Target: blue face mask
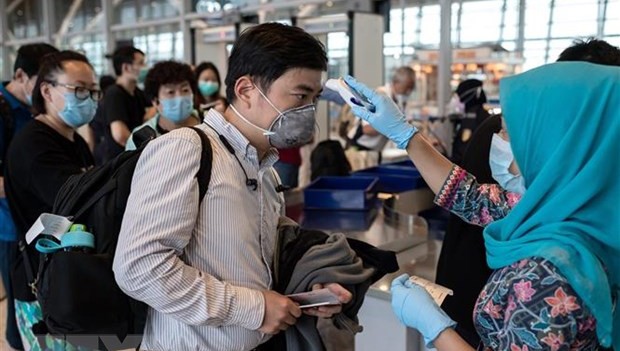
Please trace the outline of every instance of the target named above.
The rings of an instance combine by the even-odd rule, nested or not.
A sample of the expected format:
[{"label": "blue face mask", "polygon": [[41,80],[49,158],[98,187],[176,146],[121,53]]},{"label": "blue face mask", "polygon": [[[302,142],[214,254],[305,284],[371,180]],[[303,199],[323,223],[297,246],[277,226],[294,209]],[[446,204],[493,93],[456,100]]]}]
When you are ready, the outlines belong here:
[{"label": "blue face mask", "polygon": [[73,91],[63,94],[65,103],[64,108],[58,112],[58,114],[65,124],[75,129],[89,123],[93,120],[97,107],[97,103],[90,98],[82,100],[77,99]]},{"label": "blue face mask", "polygon": [[26,99],[26,102],[28,106],[32,106],[32,91],[29,95],[26,90],[26,87],[23,87],[23,91]]},{"label": "blue face mask", "polygon": [[523,194],[526,190],[523,178],[521,175],[515,175],[510,172],[509,168],[514,159],[512,151],[510,147],[510,143],[506,141],[496,134],[493,134],[489,157],[489,163],[492,175],[492,176],[503,189],[516,193]]},{"label": "blue face mask", "polygon": [[200,81],[198,87],[200,91],[201,94],[205,97],[211,96],[219,91],[219,85],[217,82],[213,81]]},{"label": "blue face mask", "polygon": [[189,118],[191,113],[193,109],[193,95],[186,95],[184,96],[178,96],[173,98],[163,99],[160,100],[161,110],[161,115],[165,118],[176,124],[180,124],[188,118]]}]

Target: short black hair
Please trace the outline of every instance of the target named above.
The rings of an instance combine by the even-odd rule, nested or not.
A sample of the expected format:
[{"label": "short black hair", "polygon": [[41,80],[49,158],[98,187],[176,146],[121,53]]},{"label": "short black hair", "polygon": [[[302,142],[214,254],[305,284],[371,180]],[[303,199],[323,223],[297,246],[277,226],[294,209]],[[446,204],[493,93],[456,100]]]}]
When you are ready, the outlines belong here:
[{"label": "short black hair", "polygon": [[193,94],[197,95],[197,86],[193,71],[189,65],[184,63],[171,60],[166,61],[162,61],[154,65],[148,72],[144,83],[145,93],[150,100],[158,99],[159,90],[162,85],[171,84],[178,84],[186,81],[190,84]]},{"label": "short black hair", "polygon": [[586,40],[575,40],[571,46],[566,49],[559,55],[558,62],[565,61],[584,61],[597,64],[616,66],[620,66],[620,49],[612,45],[605,41],[593,38],[589,38]]},{"label": "short black hair", "polygon": [[327,67],[327,57],[324,45],[318,40],[300,28],[277,23],[264,23],[245,30],[235,42],[228,63],[228,69],[225,81],[227,86],[226,93],[228,101],[233,102],[236,98],[234,90],[236,81],[245,74],[251,76],[260,87],[266,91],[270,88],[271,84],[291,68],[305,68],[326,71]]},{"label": "short black hair", "polygon": [[123,64],[133,64],[135,58],[135,54],[140,54],[145,56],[144,52],[132,46],[124,46],[116,49],[111,56],[112,61],[114,70],[116,75],[119,76],[122,74],[122,68]]},{"label": "short black hair", "polygon": [[20,47],[17,52],[17,56],[14,65],[14,74],[18,69],[22,69],[30,78],[38,73],[43,57],[49,54],[58,52],[59,50],[50,44],[42,43],[36,43],[32,44],[27,44]]},{"label": "short black hair", "polygon": [[94,70],[87,58],[83,55],[77,52],[69,50],[65,50],[54,53],[48,54],[42,62],[33,91],[32,100],[32,107],[36,114],[43,114],[47,113],[45,106],[45,100],[41,92],[41,85],[45,82],[51,82],[55,81],[55,75],[64,71],[63,63],[70,61],[77,61],[86,63]]},{"label": "short black hair", "polygon": [[195,69],[195,75],[197,82],[201,73],[207,70],[211,70],[215,73],[218,85],[221,86],[221,80],[219,71],[215,65],[211,62],[201,62]]}]

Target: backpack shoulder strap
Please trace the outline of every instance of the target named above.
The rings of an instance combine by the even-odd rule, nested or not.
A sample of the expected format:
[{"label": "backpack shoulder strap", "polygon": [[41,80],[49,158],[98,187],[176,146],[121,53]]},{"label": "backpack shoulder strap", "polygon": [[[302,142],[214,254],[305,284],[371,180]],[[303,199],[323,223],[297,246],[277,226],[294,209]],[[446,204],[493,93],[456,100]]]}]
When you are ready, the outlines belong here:
[{"label": "backpack shoulder strap", "polygon": [[209,138],[203,131],[196,127],[191,127],[199,136],[201,140],[202,147],[202,151],[200,167],[196,175],[199,186],[199,200],[201,204],[207,192],[209,183],[210,183],[211,174],[213,158],[212,146]]}]

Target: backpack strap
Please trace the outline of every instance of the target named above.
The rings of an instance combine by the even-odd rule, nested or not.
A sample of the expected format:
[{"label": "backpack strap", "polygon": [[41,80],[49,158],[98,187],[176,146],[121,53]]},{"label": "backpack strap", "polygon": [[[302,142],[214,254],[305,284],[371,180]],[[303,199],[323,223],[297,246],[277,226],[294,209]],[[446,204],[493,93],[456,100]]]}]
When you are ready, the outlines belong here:
[{"label": "backpack strap", "polygon": [[[196,175],[199,187],[199,201],[201,203],[207,191],[211,176],[212,160],[212,147],[209,138],[199,128],[191,127],[201,138],[202,149],[202,153],[200,167]],[[116,183],[109,182],[93,195],[77,212],[72,218],[78,218],[101,198],[116,188]],[[144,141],[137,150],[129,152],[141,152],[153,138],[151,138]]]},{"label": "backpack strap", "polygon": [[199,187],[199,200],[201,204],[207,192],[210,181],[212,168],[213,156],[212,148],[210,140],[208,136],[200,129],[196,127],[191,127],[199,136],[201,140],[202,148],[202,154],[200,163],[200,167],[196,175]]}]

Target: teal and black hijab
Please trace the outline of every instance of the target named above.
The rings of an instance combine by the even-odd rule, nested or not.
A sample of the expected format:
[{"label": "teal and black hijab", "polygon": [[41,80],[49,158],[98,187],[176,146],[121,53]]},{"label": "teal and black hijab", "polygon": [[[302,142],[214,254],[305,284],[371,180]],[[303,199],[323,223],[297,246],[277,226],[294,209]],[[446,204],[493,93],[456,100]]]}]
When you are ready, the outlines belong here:
[{"label": "teal and black hijab", "polygon": [[597,319],[597,334],[602,345],[620,350],[620,306],[614,308],[612,295],[619,299],[620,289],[620,67],[599,65],[581,62],[560,62],[543,66],[525,73],[503,79],[500,84],[500,99],[515,158],[523,175],[527,190],[520,202],[506,218],[488,226],[484,232],[488,264],[495,269],[503,267],[525,258],[540,257],[550,260],[562,273]]}]

